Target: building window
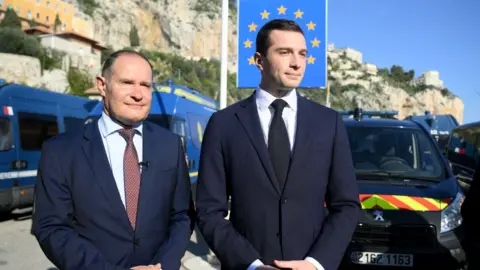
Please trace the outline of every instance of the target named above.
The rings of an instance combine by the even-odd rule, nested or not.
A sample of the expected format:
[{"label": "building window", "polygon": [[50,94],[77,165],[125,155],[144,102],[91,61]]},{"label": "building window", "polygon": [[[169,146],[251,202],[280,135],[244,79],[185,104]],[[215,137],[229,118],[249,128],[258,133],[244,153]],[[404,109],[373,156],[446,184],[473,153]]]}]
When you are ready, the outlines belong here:
[{"label": "building window", "polygon": [[39,3],[42,1],[38,0],[36,2],[37,4],[41,4]]},{"label": "building window", "polygon": [[47,8],[50,7],[50,1],[47,1],[46,6]]},{"label": "building window", "polygon": [[16,13],[19,14],[20,12],[20,8],[18,6],[16,9]]},{"label": "building window", "polygon": [[49,16],[46,16],[45,22],[48,23],[49,21]]},{"label": "building window", "polygon": [[36,13],[36,18],[39,19],[40,18],[40,14],[38,13]]},{"label": "building window", "polygon": [[28,15],[27,16],[30,21],[32,19],[32,15],[31,10],[28,10]]}]

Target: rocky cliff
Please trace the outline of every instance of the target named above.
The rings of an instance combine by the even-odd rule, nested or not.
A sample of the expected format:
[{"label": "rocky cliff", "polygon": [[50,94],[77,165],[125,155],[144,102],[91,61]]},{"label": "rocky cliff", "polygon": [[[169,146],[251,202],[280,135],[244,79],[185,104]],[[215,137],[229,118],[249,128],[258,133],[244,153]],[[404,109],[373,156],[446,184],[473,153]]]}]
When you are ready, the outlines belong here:
[{"label": "rocky cliff", "polygon": [[[176,53],[188,58],[204,58],[208,59],[220,57],[221,43],[221,21],[219,17],[221,6],[219,0],[125,0],[121,1],[107,0],[97,0],[100,6],[94,10],[92,23],[93,27],[93,37],[102,44],[109,45],[116,49],[130,46],[129,34],[134,25],[138,30],[140,41],[140,47],[147,49]],[[232,12],[229,28],[229,64],[232,71],[236,66],[236,55],[237,49],[236,32],[236,15]]]},{"label": "rocky cliff", "polygon": [[[221,13],[220,0],[127,0],[123,1],[105,0],[97,0],[99,7],[93,12],[93,34],[95,39],[108,46],[118,49],[130,46],[129,34],[134,25],[138,30],[140,41],[140,47],[144,49],[174,53],[190,59],[218,59],[220,55],[221,25],[220,15]],[[463,102],[457,97],[453,96],[450,92],[432,87],[426,87],[421,91],[411,92],[402,85],[397,84],[378,74],[378,71],[370,69],[368,64],[364,64],[355,59],[342,56],[342,52],[337,50],[330,50],[329,54],[331,70],[329,76],[333,86],[331,100],[335,108],[347,108],[357,104],[368,109],[391,109],[398,110],[401,117],[413,114],[422,113],[427,109],[437,113],[452,113],[461,123],[463,118]],[[231,8],[229,30],[229,71],[236,72],[237,37],[236,22],[236,10]]]},{"label": "rocky cliff", "polygon": [[359,106],[366,109],[375,110],[397,110],[401,119],[409,115],[422,114],[429,109],[432,113],[445,114],[452,114],[460,123],[463,122],[463,115],[464,105],[462,100],[458,97],[454,95],[447,89],[428,85],[414,86],[407,82],[399,82],[394,80],[391,76],[380,73],[375,65],[362,63],[358,59],[349,57],[343,50],[335,50],[333,49],[328,52],[330,71],[328,76],[333,88],[331,96],[332,104],[345,109],[355,106]]},{"label": "rocky cliff", "polygon": [[[97,0],[98,6],[94,11],[91,21],[93,37],[102,44],[118,49],[130,46],[130,30],[136,26],[140,39],[140,47],[146,50],[177,54],[188,59],[219,59],[220,51],[221,22],[219,17],[221,0],[126,0],[122,1],[106,0]],[[463,101],[445,89],[431,86],[415,87],[404,81],[400,83],[384,72],[380,72],[375,65],[363,63],[361,53],[348,49],[335,49],[329,45],[329,76],[331,94],[330,99],[333,109],[349,109],[358,105],[365,109],[375,110],[379,109],[398,110],[401,118],[413,114],[422,114],[426,109],[436,113],[449,113],[455,116],[460,123],[463,119]],[[58,92],[64,92],[68,85],[65,74],[56,74],[63,71],[58,70],[40,75],[38,60],[31,65],[22,63],[30,61],[21,56],[17,62],[8,55],[0,55],[0,77],[9,81],[23,83],[34,86],[42,86]],[[229,30],[229,72],[236,72],[237,37],[236,24],[236,10],[232,8]],[[326,89],[304,90],[305,95],[325,105]],[[236,91],[229,81],[229,104],[244,96],[249,91]],[[217,98],[219,86],[218,76],[213,76],[209,82],[211,92],[205,93]],[[218,61],[206,66],[210,73],[218,73]],[[194,69],[188,71],[198,83],[190,87],[198,87],[199,76]],[[190,66],[195,66],[197,62],[185,62]],[[187,77],[183,83],[192,83]],[[217,66],[211,69],[210,65]],[[204,84],[199,87],[205,88]],[[1,63],[12,63],[7,65]]]}]

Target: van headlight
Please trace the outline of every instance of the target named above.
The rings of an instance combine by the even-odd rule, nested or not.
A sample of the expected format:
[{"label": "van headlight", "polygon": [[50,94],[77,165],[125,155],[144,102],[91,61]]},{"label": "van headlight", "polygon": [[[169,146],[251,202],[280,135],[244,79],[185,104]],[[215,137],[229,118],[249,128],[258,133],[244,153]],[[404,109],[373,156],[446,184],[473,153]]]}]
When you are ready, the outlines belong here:
[{"label": "van headlight", "polygon": [[463,193],[462,192],[458,192],[455,198],[452,203],[443,210],[441,214],[441,233],[449,232],[450,231],[456,228],[462,224],[461,207],[465,197]]}]

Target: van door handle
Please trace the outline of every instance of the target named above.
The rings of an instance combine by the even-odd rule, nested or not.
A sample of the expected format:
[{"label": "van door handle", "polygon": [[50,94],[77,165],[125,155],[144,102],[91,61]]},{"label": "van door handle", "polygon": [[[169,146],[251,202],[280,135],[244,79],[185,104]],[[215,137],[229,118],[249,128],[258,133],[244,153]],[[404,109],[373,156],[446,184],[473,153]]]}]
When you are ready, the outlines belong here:
[{"label": "van door handle", "polygon": [[11,162],[11,168],[14,169],[18,170],[19,169],[23,169],[27,168],[28,164],[29,163],[25,160],[15,160]]}]

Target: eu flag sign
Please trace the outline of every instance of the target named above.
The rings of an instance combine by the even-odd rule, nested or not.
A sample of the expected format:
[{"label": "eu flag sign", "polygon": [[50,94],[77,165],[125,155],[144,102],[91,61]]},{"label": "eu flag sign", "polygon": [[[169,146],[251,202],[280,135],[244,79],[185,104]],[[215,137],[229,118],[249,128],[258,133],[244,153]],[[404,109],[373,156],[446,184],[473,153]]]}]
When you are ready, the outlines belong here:
[{"label": "eu flag sign", "polygon": [[261,27],[267,22],[271,20],[280,18],[293,20],[298,23],[304,32],[307,44],[307,64],[304,77],[299,87],[304,88],[311,88],[326,87],[327,73],[327,0],[238,0],[238,18],[237,31],[238,35],[237,84],[237,88],[257,88],[260,81],[260,72],[254,63],[255,45],[256,36]]}]

